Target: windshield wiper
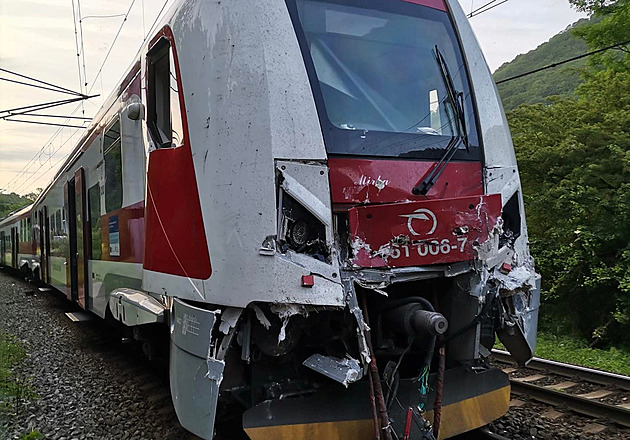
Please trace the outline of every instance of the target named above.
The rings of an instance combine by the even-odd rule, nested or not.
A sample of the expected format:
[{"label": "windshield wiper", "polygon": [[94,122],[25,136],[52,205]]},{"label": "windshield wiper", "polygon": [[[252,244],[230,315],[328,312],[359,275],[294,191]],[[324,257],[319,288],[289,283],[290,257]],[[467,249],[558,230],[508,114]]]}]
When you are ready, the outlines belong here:
[{"label": "windshield wiper", "polygon": [[414,195],[426,195],[435,184],[450,161],[452,160],[459,148],[460,143],[463,143],[467,151],[469,151],[469,147],[463,103],[463,93],[456,90],[446,60],[436,44],[434,54],[447,93],[447,97],[455,114],[455,119],[456,133],[451,138],[443,155],[431,172],[421,183],[414,187],[412,191]]}]

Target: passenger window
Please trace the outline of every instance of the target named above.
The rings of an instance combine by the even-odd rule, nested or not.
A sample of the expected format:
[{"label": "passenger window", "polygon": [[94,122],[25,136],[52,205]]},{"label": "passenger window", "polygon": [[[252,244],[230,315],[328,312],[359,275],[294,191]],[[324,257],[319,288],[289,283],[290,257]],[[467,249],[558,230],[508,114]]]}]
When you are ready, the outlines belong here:
[{"label": "passenger window", "polygon": [[97,183],[88,190],[88,195],[89,211],[91,230],[91,259],[100,260],[102,255],[101,244],[101,209],[100,188],[100,184]]},{"label": "passenger window", "polygon": [[172,48],[168,40],[163,37],[148,54],[148,110],[147,121],[152,140],[158,148],[175,147],[182,145],[183,141],[183,126],[181,112],[179,87]]},{"label": "passenger window", "polygon": [[105,168],[105,207],[107,213],[120,209],[122,206],[123,193],[122,188],[122,166],[121,145],[120,124],[118,120],[106,131],[104,138],[103,145]]}]

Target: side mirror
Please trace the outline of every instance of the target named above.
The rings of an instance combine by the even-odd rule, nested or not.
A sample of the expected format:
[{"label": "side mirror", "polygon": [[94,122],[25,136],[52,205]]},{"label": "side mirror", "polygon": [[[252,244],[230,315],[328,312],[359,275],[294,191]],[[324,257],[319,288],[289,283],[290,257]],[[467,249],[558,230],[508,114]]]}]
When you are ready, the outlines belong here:
[{"label": "side mirror", "polygon": [[133,102],[126,107],[127,113],[128,118],[135,121],[142,119],[144,119],[145,115],[145,106],[140,102]]}]

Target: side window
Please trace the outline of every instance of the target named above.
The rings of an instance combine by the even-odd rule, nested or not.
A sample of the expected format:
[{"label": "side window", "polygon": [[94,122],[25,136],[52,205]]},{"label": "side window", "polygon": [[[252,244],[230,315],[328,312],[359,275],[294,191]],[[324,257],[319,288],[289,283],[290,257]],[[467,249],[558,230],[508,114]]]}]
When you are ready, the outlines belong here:
[{"label": "side window", "polygon": [[60,236],[63,235],[64,227],[63,223],[62,222],[62,210],[60,209],[56,212],[55,216],[56,226],[56,235]]},{"label": "side window", "polygon": [[106,212],[111,212],[120,209],[122,205],[123,190],[122,185],[122,164],[121,147],[120,124],[118,119],[106,132],[104,138],[103,145],[105,168],[105,204]]},{"label": "side window", "polygon": [[100,184],[97,183],[88,190],[88,196],[89,212],[91,228],[91,234],[92,252],[91,259],[100,260],[102,252],[101,247],[101,220],[100,222],[101,211]]},{"label": "side window", "polygon": [[183,128],[180,104],[180,94],[172,47],[166,38],[162,38],[151,50],[147,56],[148,68],[148,104],[147,121],[152,140],[159,148],[176,147],[183,144]]}]

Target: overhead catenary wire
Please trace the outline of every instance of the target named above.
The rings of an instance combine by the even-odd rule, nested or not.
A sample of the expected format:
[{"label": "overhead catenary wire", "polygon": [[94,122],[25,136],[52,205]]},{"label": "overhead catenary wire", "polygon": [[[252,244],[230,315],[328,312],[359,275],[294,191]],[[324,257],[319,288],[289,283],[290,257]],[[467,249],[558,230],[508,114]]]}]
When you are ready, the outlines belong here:
[{"label": "overhead catenary wire", "polygon": [[[85,82],[84,85],[87,89],[88,82],[87,84],[87,74],[85,58],[84,40],[83,33],[83,22],[84,18],[82,18],[81,5],[80,0],[77,0],[77,9],[79,20],[79,28],[81,44],[82,65],[83,69],[83,77]],[[82,110],[85,114],[85,110],[82,103]]]},{"label": "overhead catenary wire", "polygon": [[[38,84],[33,84],[8,78],[0,77],[0,81],[4,81],[14,83],[21,85],[28,86],[45,90],[68,94],[68,92],[67,92],[50,87],[42,86]],[[77,94],[78,97],[81,94]]]},{"label": "overhead catenary wire", "polygon": [[62,115],[44,114],[32,113],[28,113],[24,116],[35,117],[57,118],[71,119],[84,120],[90,121],[92,118],[79,116],[67,115]]},{"label": "overhead catenary wire", "polygon": [[80,55],[78,37],[77,21],[76,16],[75,5],[74,0],[72,0],[72,7],[73,21],[75,41],[75,45],[77,60],[77,67],[79,83],[81,93],[83,93],[83,81],[81,71],[80,59]]},{"label": "overhead catenary wire", "polygon": [[101,75],[102,71],[121,32],[135,3],[136,0],[132,0],[130,5],[127,11],[124,16],[123,20],[103,60],[94,78],[94,80],[87,93],[90,94],[93,88],[96,83],[96,79]]},{"label": "overhead catenary wire", "polygon": [[4,110],[0,110],[0,114],[5,113],[7,115],[0,115],[0,120],[10,116],[18,114],[23,114],[40,110],[47,108],[59,106],[99,96],[100,95],[92,95],[90,96],[81,96],[74,98],[70,98],[56,101],[52,101],[36,104],[32,104],[27,106],[17,107],[9,109]]},{"label": "overhead catenary wire", "polygon": [[80,129],[84,129],[88,128],[86,126],[82,126],[66,124],[53,123],[38,121],[19,120],[17,119],[5,119],[7,118],[3,119],[10,122],[17,122],[34,124],[39,125],[40,125],[63,127]]},{"label": "overhead catenary wire", "polygon": [[[48,173],[61,162],[67,158],[70,153],[64,155],[58,160],[50,165],[48,169],[40,171],[43,166],[40,160],[40,166],[34,171],[29,171],[33,166],[37,165],[37,161],[45,154],[49,157],[53,156],[76,135],[79,131],[77,130],[66,139],[59,148],[52,150],[52,144],[59,135],[63,132],[66,127],[59,127],[51,136],[48,140],[20,171],[6,184],[7,188],[13,187],[16,192],[23,188],[40,173],[40,176],[44,176]],[[134,2],[133,1],[126,14],[117,14],[117,16],[124,16],[125,18],[111,45],[109,50],[95,77],[90,90],[94,87],[98,78],[101,74],[110,52],[118,37],[122,28],[125,24]],[[144,36],[141,47],[145,44],[157,24],[170,0],[165,0],[162,5],[158,13],[150,27],[148,32],[143,32]],[[26,176],[26,172],[30,174],[16,189],[15,187],[22,176]],[[104,16],[89,16],[83,17],[83,21],[87,18],[107,18]],[[71,114],[74,115],[81,107],[79,104]],[[44,151],[51,146],[51,153],[48,154]]]},{"label": "overhead catenary wire", "polygon": [[626,45],[630,44],[630,39],[625,41],[621,42],[577,56],[561,61],[550,64],[527,72],[497,81],[496,82],[497,86],[498,85],[521,78],[546,70],[553,68],[575,61],[613,49],[619,48]]},{"label": "overhead catenary wire", "polygon": [[472,11],[468,14],[467,18],[472,18],[486,12],[499,6],[507,2],[509,0],[505,0],[498,2],[500,3],[495,3],[500,0],[493,0],[488,3],[487,3],[480,7]]},{"label": "overhead catenary wire", "polygon": [[26,79],[38,83],[54,88],[61,92],[62,91],[66,93],[78,96],[86,96],[83,94],[75,91],[47,82],[22,74],[4,68],[0,68],[0,71]]},{"label": "overhead catenary wire", "polygon": [[[59,127],[42,146],[22,169],[11,179],[7,182],[6,186],[7,188],[12,187],[16,192],[32,179],[43,166],[41,163],[41,157],[45,154],[50,158],[58,152],[60,148],[67,144],[79,131],[77,130],[72,134],[62,143],[60,147],[54,150],[52,146],[54,141],[63,131],[65,127]],[[22,184],[17,188],[14,187],[18,184],[18,180],[23,176],[26,176],[27,172],[30,174]],[[31,167],[37,164],[38,159],[40,159],[40,167],[34,171],[30,172]],[[80,104],[70,113],[73,115],[81,108]],[[46,148],[51,147],[51,153],[45,153]],[[54,164],[51,167],[55,166],[59,161]]]},{"label": "overhead catenary wire", "polygon": [[492,5],[492,4],[497,2],[499,0],[491,0],[491,1],[481,6],[476,9],[474,9],[472,3],[471,6],[471,12],[469,13],[469,17],[470,16],[479,11],[483,9],[488,6]]}]

